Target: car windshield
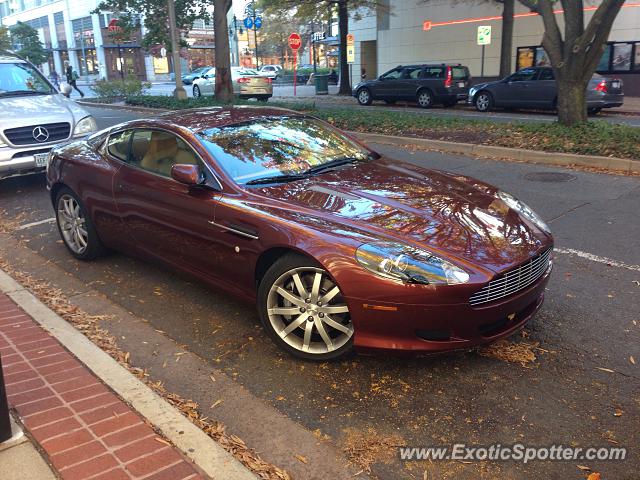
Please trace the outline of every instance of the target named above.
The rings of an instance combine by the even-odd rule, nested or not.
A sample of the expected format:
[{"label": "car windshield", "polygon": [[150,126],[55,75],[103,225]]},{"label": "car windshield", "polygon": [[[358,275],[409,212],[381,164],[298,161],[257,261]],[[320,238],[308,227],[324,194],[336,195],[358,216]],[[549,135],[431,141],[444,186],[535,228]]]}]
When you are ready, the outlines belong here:
[{"label": "car windshield", "polygon": [[317,120],[303,117],[278,117],[204,130],[198,133],[202,142],[221,167],[238,184],[256,183],[261,179],[274,178],[274,183],[278,181],[277,177],[288,177],[305,174],[310,171],[321,171],[317,167],[331,163],[337,164],[341,161],[363,161],[372,157],[372,153],[346,137],[338,131]]},{"label": "car windshield", "polygon": [[50,94],[55,92],[50,85],[44,78],[41,73],[29,64],[20,62],[14,63],[0,63],[0,96],[27,94]]}]

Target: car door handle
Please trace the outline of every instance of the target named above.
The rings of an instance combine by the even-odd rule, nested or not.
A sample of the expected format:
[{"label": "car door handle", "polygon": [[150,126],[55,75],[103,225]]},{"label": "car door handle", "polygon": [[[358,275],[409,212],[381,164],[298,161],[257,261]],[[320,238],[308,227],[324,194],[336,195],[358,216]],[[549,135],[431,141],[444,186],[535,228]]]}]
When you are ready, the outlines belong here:
[{"label": "car door handle", "polygon": [[227,225],[221,224],[211,220],[207,223],[223,229],[229,232],[254,240],[259,240],[258,231],[251,230],[246,227],[233,224]]}]

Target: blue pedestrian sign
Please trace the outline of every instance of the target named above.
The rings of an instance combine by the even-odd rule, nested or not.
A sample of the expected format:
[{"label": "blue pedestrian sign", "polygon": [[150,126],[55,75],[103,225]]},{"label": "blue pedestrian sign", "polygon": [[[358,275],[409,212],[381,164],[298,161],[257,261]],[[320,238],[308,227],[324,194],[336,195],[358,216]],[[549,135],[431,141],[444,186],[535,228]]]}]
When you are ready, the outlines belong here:
[{"label": "blue pedestrian sign", "polygon": [[250,29],[253,28],[253,21],[251,17],[246,17],[243,22],[246,29]]},{"label": "blue pedestrian sign", "polygon": [[255,26],[256,29],[260,29],[262,26],[262,18],[260,17],[256,17],[254,22]]}]

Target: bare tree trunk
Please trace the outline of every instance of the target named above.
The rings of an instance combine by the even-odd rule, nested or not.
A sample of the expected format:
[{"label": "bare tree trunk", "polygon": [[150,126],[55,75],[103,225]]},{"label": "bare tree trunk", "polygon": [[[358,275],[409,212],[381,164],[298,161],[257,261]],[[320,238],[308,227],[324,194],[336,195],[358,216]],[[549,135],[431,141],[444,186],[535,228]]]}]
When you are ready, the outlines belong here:
[{"label": "bare tree trunk", "polygon": [[513,38],[514,20],[515,0],[503,0],[502,28],[501,49],[500,68],[499,77],[503,78],[510,75],[512,66],[512,54]]},{"label": "bare tree trunk", "polygon": [[558,120],[560,124],[567,126],[574,126],[588,121],[586,102],[586,88],[588,83],[577,78],[582,75],[579,73],[575,75],[568,74],[566,78],[557,78],[558,94],[557,106],[558,108]]},{"label": "bare tree trunk", "polygon": [[226,33],[228,30],[227,17],[227,13],[231,5],[231,0],[214,0],[214,26],[215,32],[223,32],[221,35],[215,34],[215,65],[216,69],[215,84],[215,96],[217,100],[226,103],[231,103],[233,96],[233,92],[230,63],[230,49],[228,36]]},{"label": "bare tree trunk", "polygon": [[347,0],[340,0],[338,3],[339,38],[340,42],[340,78],[339,95],[350,95],[352,94],[349,75],[349,67],[346,55],[347,46],[346,37],[348,33],[348,23],[349,17]]}]

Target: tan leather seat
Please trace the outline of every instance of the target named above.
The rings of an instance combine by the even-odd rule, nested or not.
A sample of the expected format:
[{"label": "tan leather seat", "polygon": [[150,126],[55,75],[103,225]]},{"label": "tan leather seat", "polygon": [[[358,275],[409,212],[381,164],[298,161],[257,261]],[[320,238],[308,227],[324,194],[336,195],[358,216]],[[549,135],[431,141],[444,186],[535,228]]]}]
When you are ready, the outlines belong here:
[{"label": "tan leather seat", "polygon": [[172,134],[159,131],[152,131],[147,151],[140,163],[141,167],[147,170],[162,174],[170,177],[171,167],[175,164],[197,164],[198,162],[195,156],[184,143]]}]

